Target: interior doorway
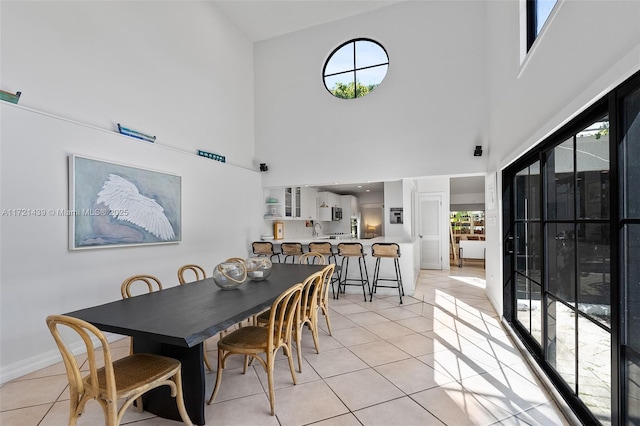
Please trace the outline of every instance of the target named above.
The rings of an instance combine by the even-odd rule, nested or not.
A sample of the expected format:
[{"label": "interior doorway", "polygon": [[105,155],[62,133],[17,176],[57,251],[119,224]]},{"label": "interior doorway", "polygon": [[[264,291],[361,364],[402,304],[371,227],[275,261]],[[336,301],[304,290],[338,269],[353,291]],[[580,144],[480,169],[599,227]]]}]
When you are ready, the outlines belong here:
[{"label": "interior doorway", "polygon": [[443,239],[442,222],[443,210],[442,201],[443,195],[435,193],[431,193],[418,196],[419,221],[419,228],[418,230],[420,242],[420,269],[442,269],[442,243]]}]

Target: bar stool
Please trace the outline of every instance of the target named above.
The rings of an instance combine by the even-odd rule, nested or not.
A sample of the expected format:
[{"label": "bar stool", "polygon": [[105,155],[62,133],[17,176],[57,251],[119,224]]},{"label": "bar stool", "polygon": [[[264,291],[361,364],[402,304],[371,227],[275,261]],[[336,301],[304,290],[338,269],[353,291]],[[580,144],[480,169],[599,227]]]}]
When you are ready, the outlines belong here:
[{"label": "bar stool", "polygon": [[333,294],[333,297],[336,298],[336,294],[334,286],[334,283],[339,281],[340,272],[341,268],[337,263],[336,255],[334,251],[331,243],[327,242],[310,242],[309,245],[309,250],[312,252],[316,252],[321,254],[325,256],[328,260],[328,264],[332,263],[336,265],[330,281]]},{"label": "bar stool", "polygon": [[[378,287],[391,288],[397,288],[400,300],[400,304],[402,304],[402,297],[404,293],[399,262],[400,252],[399,244],[393,243],[374,243],[371,248],[372,250],[372,256],[376,258],[373,280],[372,290],[370,294],[370,301],[372,301],[373,293],[375,293]],[[379,278],[380,268],[380,262],[382,258],[388,258],[393,259],[395,270],[395,278]],[[394,286],[388,285],[386,286],[377,284],[380,281],[392,281],[398,283]]]},{"label": "bar stool", "polygon": [[292,263],[296,263],[296,256],[302,256],[303,252],[302,244],[297,242],[287,242],[281,244],[281,254],[284,255],[284,259],[283,263],[286,263],[288,258],[291,257],[292,259]]},{"label": "bar stool", "polygon": [[[366,254],[364,253],[362,244],[358,243],[340,243],[338,246],[338,255],[342,257],[340,277],[339,279],[338,286],[337,299],[339,296],[341,286],[345,293],[347,285],[353,285],[362,286],[363,290],[364,300],[366,303],[366,295],[365,284],[371,295],[371,289],[365,259]],[[349,258],[357,258],[359,266],[360,278],[348,278]]]},{"label": "bar stool", "polygon": [[275,251],[272,242],[257,241],[252,243],[252,249],[253,253],[257,256],[268,256],[273,262],[273,257],[277,257],[279,263],[280,261],[280,254]]},{"label": "bar stool", "polygon": [[333,250],[331,243],[327,242],[310,242],[309,245],[309,251],[314,252],[320,253],[327,257],[328,263],[336,263],[336,256]]}]

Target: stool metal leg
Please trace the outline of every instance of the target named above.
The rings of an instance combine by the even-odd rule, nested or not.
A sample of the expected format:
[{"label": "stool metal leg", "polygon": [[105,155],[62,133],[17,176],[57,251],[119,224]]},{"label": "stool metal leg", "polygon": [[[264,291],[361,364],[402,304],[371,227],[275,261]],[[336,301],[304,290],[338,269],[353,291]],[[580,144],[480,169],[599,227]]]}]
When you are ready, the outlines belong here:
[{"label": "stool metal leg", "polygon": [[404,292],[402,280],[400,267],[398,258],[395,258],[394,261],[396,271],[396,275],[398,279],[398,292],[399,294],[400,304],[402,304],[402,296],[404,296]]},{"label": "stool metal leg", "polygon": [[[394,262],[395,275],[395,279],[391,278],[379,278],[380,270],[380,264],[381,258],[377,257],[375,265],[374,275],[373,280],[372,290],[370,294],[370,301],[372,301],[372,297],[374,293],[376,293],[378,287],[395,288],[397,287],[400,301],[400,304],[403,304],[402,297],[404,293],[400,268],[399,261],[397,257],[393,258]],[[377,284],[380,281],[393,281],[397,282],[397,286],[385,286]]]},{"label": "stool metal leg", "polygon": [[369,280],[368,273],[365,260],[363,257],[359,257],[359,263],[360,275],[363,289],[364,301],[366,302],[365,282],[363,278],[362,271],[362,267],[364,264],[364,268],[366,279],[366,283],[370,296],[372,292]]},{"label": "stool metal leg", "polygon": [[380,258],[378,257],[375,264],[374,271],[372,286],[372,290],[370,294],[370,302],[372,302],[372,298],[377,289],[377,285],[379,274],[379,272]]},{"label": "stool metal leg", "polygon": [[[339,278],[338,293],[337,299],[342,288],[342,293],[346,293],[346,285],[358,285],[362,286],[364,298],[365,303],[366,301],[366,291],[368,290],[371,295],[371,289],[366,262],[364,258],[360,256],[358,258],[360,278],[358,279],[351,279],[351,281],[356,281],[360,284],[348,283],[348,276],[349,256],[344,256],[342,262]],[[364,273],[362,272],[364,267]]]}]

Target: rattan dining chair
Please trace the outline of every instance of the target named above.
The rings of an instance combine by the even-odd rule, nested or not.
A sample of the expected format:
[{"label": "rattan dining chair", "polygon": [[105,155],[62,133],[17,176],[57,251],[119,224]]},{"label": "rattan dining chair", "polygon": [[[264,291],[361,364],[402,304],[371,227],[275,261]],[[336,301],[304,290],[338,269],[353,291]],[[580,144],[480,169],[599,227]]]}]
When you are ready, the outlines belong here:
[{"label": "rattan dining chair", "polygon": [[[268,322],[266,327],[256,326],[249,326],[243,327],[228,334],[218,341],[218,368],[213,392],[207,404],[212,404],[219,390],[225,363],[228,357],[235,354],[245,355],[243,374],[246,373],[249,358],[259,360],[267,374],[271,415],[275,415],[274,365],[277,352],[281,347],[288,359],[290,371],[295,385],[297,382],[292,358],[291,335],[302,291],[302,284],[296,284],[279,295],[272,305]],[[259,355],[265,353],[265,359]]]},{"label": "rattan dining chair", "polygon": [[[131,292],[131,288],[134,284],[139,283],[144,283],[146,286],[149,293],[154,291],[158,291],[164,289],[159,279],[151,275],[134,275],[124,280],[121,286],[121,291],[122,299],[124,299],[135,296]],[[133,354],[133,339],[130,339],[130,354]]]},{"label": "rattan dining chair", "polygon": [[333,287],[334,283],[339,282],[340,278],[340,271],[341,267],[337,265],[336,253],[334,252],[333,245],[329,242],[313,242],[309,243],[309,251],[319,253],[325,256],[327,260],[327,264],[332,263],[336,264],[330,283],[335,299],[335,290]]},{"label": "rattan dining chair", "polygon": [[[302,356],[301,337],[304,326],[308,325],[311,331],[317,353],[319,353],[319,345],[317,327],[318,294],[322,287],[322,270],[307,277],[302,284],[302,294],[300,300],[300,305],[294,321],[294,338],[296,343],[296,347],[298,364],[298,371],[302,372]],[[269,309],[256,317],[257,325],[263,325],[268,323],[271,313]]]},{"label": "rattan dining chair", "polygon": [[[332,284],[332,278],[335,270],[336,264],[328,264],[322,271],[322,278],[321,287],[318,293],[318,300],[317,309],[322,311],[322,312],[325,317],[329,335],[332,335],[331,325],[330,323],[328,301],[329,303],[329,288]],[[316,323],[317,325],[317,318]]]},{"label": "rattan dining chair", "polygon": [[298,264],[308,264],[325,265],[326,261],[325,257],[321,253],[313,252],[308,252],[301,255],[298,260]]},{"label": "rattan dining chair", "polygon": [[149,293],[155,291],[164,289],[159,279],[151,275],[134,275],[124,280],[121,286],[121,290],[122,298],[124,299],[135,296],[131,292],[131,288],[134,284],[139,283],[144,283],[147,287]]},{"label": "rattan dining chair", "polygon": [[[109,343],[103,333],[96,327],[89,323],[79,319],[62,315],[52,315],[47,317],[46,321],[63,359],[69,383],[70,403],[68,425],[73,426],[84,410],[85,404],[91,399],[95,399],[103,409],[105,417],[105,425],[112,426],[119,425],[127,408],[149,390],[162,386],[170,386],[171,396],[175,397],[179,414],[184,424],[193,425],[185,409],[182,390],[181,363],[175,359],[153,354],[135,354],[113,361],[110,350]],[[73,352],[62,338],[61,332],[64,328],[73,330],[82,338],[88,358],[89,374],[82,376],[85,372],[81,371]],[[101,358],[95,352],[102,352],[103,363],[97,361]],[[118,410],[119,399],[124,399],[124,402]]]},{"label": "rattan dining chair", "polygon": [[181,285],[191,281],[187,281],[185,274],[186,272],[192,273],[195,277],[194,281],[198,281],[207,278],[205,270],[201,266],[194,264],[186,264],[179,268],[177,272],[178,280]]},{"label": "rattan dining chair", "polygon": [[[207,278],[206,273],[202,267],[198,265],[194,264],[186,264],[179,268],[177,272],[179,284],[182,285],[193,281],[187,281],[185,274],[188,271],[192,273],[195,277],[194,281],[198,281]],[[209,371],[214,371],[210,360],[207,353],[206,344],[206,339],[203,343],[203,357],[205,365]],[[221,334],[225,332],[221,332]]]}]

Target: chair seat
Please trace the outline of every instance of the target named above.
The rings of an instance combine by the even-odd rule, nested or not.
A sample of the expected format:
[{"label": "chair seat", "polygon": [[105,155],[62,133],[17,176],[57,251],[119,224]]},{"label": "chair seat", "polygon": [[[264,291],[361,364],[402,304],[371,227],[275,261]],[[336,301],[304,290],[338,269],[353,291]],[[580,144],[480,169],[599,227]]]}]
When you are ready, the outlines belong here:
[{"label": "chair seat", "polygon": [[[130,394],[139,391],[141,383],[146,383],[150,384],[159,380],[173,376],[181,367],[181,363],[174,359],[158,355],[150,354],[134,354],[124,358],[114,361],[113,366],[118,398],[125,398]],[[104,367],[97,370],[99,390],[104,394],[106,393],[106,380]],[[88,375],[84,379],[84,383],[91,384],[91,376]]]},{"label": "chair seat", "polygon": [[245,326],[224,336],[218,343],[218,348],[227,351],[231,351],[235,353],[250,354],[255,354],[267,351],[267,340],[269,329],[265,327],[253,326]]}]

